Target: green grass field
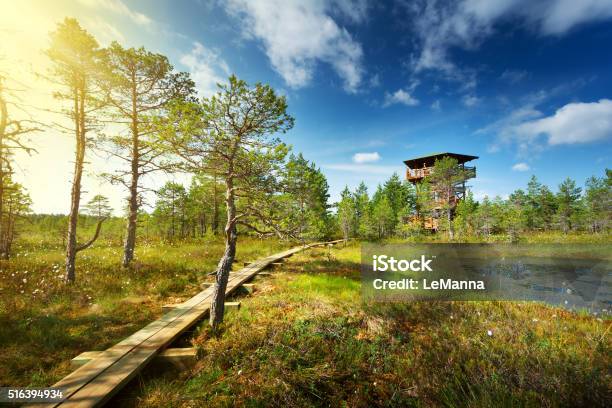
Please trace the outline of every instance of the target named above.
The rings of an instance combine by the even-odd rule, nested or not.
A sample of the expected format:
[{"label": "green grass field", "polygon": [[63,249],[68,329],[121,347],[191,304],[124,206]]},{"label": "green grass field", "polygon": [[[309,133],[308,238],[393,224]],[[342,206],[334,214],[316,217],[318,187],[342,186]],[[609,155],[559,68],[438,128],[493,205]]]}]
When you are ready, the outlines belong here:
[{"label": "green grass field", "polygon": [[[502,406],[609,406],[612,402],[610,320],[532,303],[492,302],[420,302],[409,304],[366,304],[361,301],[359,267],[360,252],[358,242],[344,247],[311,250],[293,257],[271,277],[257,277],[255,294],[243,295],[241,310],[228,312],[220,334],[213,336],[203,321],[192,337],[184,342],[199,349],[199,359],[193,370],[145,372],[116,397],[112,406],[168,407],[265,406],[299,407],[312,406],[464,406],[479,407]],[[16,386],[48,386],[70,372],[69,360],[83,351],[105,349],[161,315],[161,305],[186,299],[197,292],[223,250],[218,240],[211,240],[177,245],[157,244],[140,247],[134,268],[126,271],[119,267],[121,247],[102,247],[82,252],[78,259],[77,284],[67,288],[61,281],[62,250],[22,246],[12,260],[2,263],[0,286],[0,384]],[[240,240],[238,257],[240,263],[279,251],[291,244],[245,238]]]},{"label": "green grass field", "polygon": [[538,304],[502,302],[422,302],[411,304],[363,304],[360,297],[359,246],[353,244],[344,249],[313,250],[295,257],[274,277],[259,280],[256,294],[242,299],[241,311],[228,314],[223,333],[212,337],[205,324],[192,342],[200,351],[200,361],[191,372],[173,373],[147,378],[131,396],[121,401],[127,406],[157,407],[226,406],[342,406],[359,407],[382,406],[463,406],[480,407],[503,406],[609,406],[612,386],[609,331],[611,322]]},{"label": "green grass field", "polygon": [[[52,384],[70,372],[69,360],[84,351],[106,349],[161,315],[161,305],[187,299],[199,291],[199,283],[210,278],[206,274],[213,271],[224,247],[218,238],[198,242],[173,245],[159,243],[139,246],[134,267],[128,270],[120,268],[121,247],[113,246],[97,247],[81,252],[77,259],[77,280],[75,284],[67,286],[62,282],[64,257],[61,248],[27,243],[17,248],[12,260],[0,262],[0,378],[0,386],[43,386]],[[237,256],[239,261],[249,261],[288,248],[290,244],[246,238],[241,240]]]}]

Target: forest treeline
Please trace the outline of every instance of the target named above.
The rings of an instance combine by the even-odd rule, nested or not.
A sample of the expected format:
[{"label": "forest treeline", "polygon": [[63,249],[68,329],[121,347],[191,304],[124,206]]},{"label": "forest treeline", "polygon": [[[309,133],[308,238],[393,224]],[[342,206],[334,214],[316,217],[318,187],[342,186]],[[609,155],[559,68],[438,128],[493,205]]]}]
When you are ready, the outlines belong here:
[{"label": "forest treeline", "polygon": [[[184,240],[222,234],[225,216],[224,187],[219,181],[204,175],[195,175],[188,186],[175,181],[167,181],[155,194],[156,199],[148,211],[143,210],[138,213],[138,236],[140,240],[150,243],[161,241],[168,243],[179,243]],[[330,238],[338,235],[332,208],[329,204],[328,184],[322,172],[300,154],[296,155],[291,154],[286,163],[287,171],[280,175],[281,188],[276,194],[276,199],[285,203],[278,231],[258,232],[245,227],[239,227],[243,233],[264,237],[270,235],[281,238],[286,238],[281,231],[290,231],[290,238],[307,241]],[[79,233],[85,236],[92,234],[100,218],[107,218],[104,224],[104,232],[100,238],[105,244],[117,246],[123,244],[125,235],[124,221],[127,216],[127,208],[120,209],[124,216],[111,216],[115,212],[106,196],[97,194],[82,209],[79,216]],[[29,242],[37,246],[54,247],[65,244],[67,216],[63,215],[35,214],[28,213],[21,217],[21,229],[24,234],[30,234],[34,239]]]},{"label": "forest treeline", "polygon": [[[357,238],[370,240],[397,237],[405,238],[429,233],[420,221],[432,216],[440,218],[438,233],[453,231],[460,238],[480,237],[487,238],[493,235],[505,235],[512,241],[519,239],[522,233],[537,231],[580,231],[596,233],[609,231],[612,224],[612,170],[607,169],[603,177],[594,176],[587,179],[583,187],[578,186],[575,180],[567,178],[554,191],[537,180],[536,175],[532,176],[525,189],[518,189],[504,199],[498,196],[493,198],[485,196],[478,202],[468,189],[465,199],[453,205],[447,197],[442,206],[434,199],[435,193],[447,179],[437,180],[428,177],[417,187],[394,174],[370,196],[366,185],[362,183],[353,191],[345,188],[337,205],[337,223],[345,238]],[[433,174],[441,173],[440,166],[456,166],[451,159],[435,163]],[[452,212],[453,216],[450,220],[439,213]],[[415,215],[419,215],[421,220],[415,219]]]}]

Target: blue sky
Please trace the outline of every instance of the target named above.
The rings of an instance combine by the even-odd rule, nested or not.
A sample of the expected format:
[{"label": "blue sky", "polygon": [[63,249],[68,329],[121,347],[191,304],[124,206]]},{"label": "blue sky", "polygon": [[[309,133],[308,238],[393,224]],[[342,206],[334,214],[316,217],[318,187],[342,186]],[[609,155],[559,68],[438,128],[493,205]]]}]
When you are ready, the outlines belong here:
[{"label": "blue sky", "polygon": [[[296,117],[296,127],[282,138],[320,167],[328,178],[333,199],[347,185],[352,189],[363,179],[372,190],[395,171],[403,172],[403,160],[433,152],[447,151],[477,155],[478,176],[471,184],[477,197],[508,194],[517,188],[524,187],[532,174],[553,188],[568,175],[582,184],[590,175],[602,175],[606,167],[612,167],[612,0],[547,0],[536,2],[524,0],[402,1],[389,2],[332,0],[293,1],[289,0],[167,1],[76,0],[65,10],[79,19],[104,44],[115,38],[126,45],[143,46],[168,55],[177,69],[190,71],[204,96],[212,92],[215,83],[233,73],[250,82],[267,82],[288,98],[290,112]],[[41,8],[45,2],[32,2]]]}]

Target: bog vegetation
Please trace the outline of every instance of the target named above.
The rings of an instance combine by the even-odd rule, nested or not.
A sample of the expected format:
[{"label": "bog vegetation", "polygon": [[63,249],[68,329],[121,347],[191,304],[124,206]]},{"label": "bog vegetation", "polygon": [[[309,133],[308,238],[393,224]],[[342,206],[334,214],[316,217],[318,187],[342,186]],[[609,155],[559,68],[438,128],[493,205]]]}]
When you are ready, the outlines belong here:
[{"label": "bog vegetation", "polygon": [[147,407],[232,406],[273,406],[310,407],[339,406],[362,407],[510,407],[571,406],[592,407],[609,405],[611,380],[607,373],[610,363],[609,322],[536,303],[496,302],[417,302],[410,304],[365,304],[360,301],[361,284],[359,275],[360,251],[356,242],[344,248],[318,249],[296,255],[279,273],[256,283],[256,294],[241,299],[241,310],[228,315],[222,336],[214,336],[204,324],[189,344],[199,349],[200,359],[193,369],[179,373],[171,370],[163,374],[150,376],[121,398],[131,406]]}]

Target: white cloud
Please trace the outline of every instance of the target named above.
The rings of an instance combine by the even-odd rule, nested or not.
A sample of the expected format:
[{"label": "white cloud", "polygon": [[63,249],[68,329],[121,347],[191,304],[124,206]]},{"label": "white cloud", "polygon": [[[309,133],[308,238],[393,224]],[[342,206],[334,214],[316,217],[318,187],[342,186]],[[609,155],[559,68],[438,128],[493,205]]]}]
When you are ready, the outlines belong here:
[{"label": "white cloud", "polygon": [[364,163],[375,162],[379,160],[381,158],[378,152],[364,153],[366,152],[362,153],[356,153],[353,157],[353,162],[360,164]]},{"label": "white cloud", "polygon": [[475,133],[484,135],[491,134],[496,135],[496,139],[488,148],[488,152],[493,153],[497,152],[501,149],[501,145],[510,144],[513,140],[515,127],[526,121],[543,116],[541,112],[535,109],[533,104],[528,104],[528,105],[510,112],[510,114],[476,131]]},{"label": "white cloud", "polygon": [[245,0],[230,0],[224,4],[229,14],[238,17],[241,21],[241,26],[245,37],[261,40],[273,68],[279,73],[290,87],[299,88],[308,85],[312,79],[317,63],[322,62],[329,64],[342,79],[345,91],[353,93],[358,90],[362,82],[363,72],[362,59],[363,53],[361,45],[355,41],[346,29],[338,25],[330,15],[334,9],[339,10],[353,20],[359,20],[362,12],[349,11],[344,1],[333,1],[315,0],[306,2],[295,0],[275,0],[260,2]]},{"label": "white cloud", "polygon": [[440,100],[435,100],[431,105],[431,109],[435,110],[436,111],[440,111],[441,109],[441,104]]},{"label": "white cloud", "polygon": [[530,168],[530,167],[527,163],[523,162],[521,162],[513,165],[512,168],[513,171],[524,172],[529,170]]},{"label": "white cloud", "polygon": [[180,58],[180,62],[187,67],[194,81],[201,96],[211,96],[217,89],[217,83],[224,83],[230,74],[230,70],[227,64],[216,51],[208,49],[198,42],[194,42],[192,50],[187,54],[183,54]]},{"label": "white cloud", "polygon": [[367,18],[368,4],[368,0],[332,0],[330,3],[330,7],[333,12],[347,18],[353,22],[358,23],[363,22]]},{"label": "white cloud", "polygon": [[474,95],[466,95],[462,98],[462,102],[465,106],[469,107],[473,107],[477,105],[481,102],[481,98],[478,97]]},{"label": "white cloud", "polygon": [[[549,1],[549,7],[538,17],[541,18],[542,24],[541,28],[543,33],[550,34],[561,34],[569,30],[575,26],[590,21],[600,21],[612,17],[612,0],[583,0],[579,1],[571,0],[557,0],[555,1]],[[536,16],[531,18],[537,18]]]},{"label": "white cloud", "polygon": [[587,103],[569,103],[557,110],[553,115],[523,123],[516,127],[515,131],[518,137],[532,139],[542,135],[547,137],[548,145],[573,144],[594,142],[612,138],[612,100],[603,99],[597,102]]},{"label": "white cloud", "polygon": [[123,1],[119,0],[79,0],[79,2],[87,6],[94,8],[103,8],[108,10],[114,13],[125,16],[129,18],[135,23],[141,25],[148,25],[152,23],[152,19],[146,15],[142,13],[131,10]]},{"label": "white cloud", "polygon": [[566,104],[551,115],[546,117],[531,104],[512,112],[507,116],[477,131],[476,134],[496,134],[496,140],[489,149],[490,152],[499,151],[501,146],[516,143],[521,154],[530,155],[546,146],[550,146],[568,144],[589,143],[612,139],[612,100],[602,99],[597,102],[585,103],[578,102]]},{"label": "white cloud", "polygon": [[385,94],[383,103],[383,107],[387,107],[396,104],[403,104],[407,106],[415,106],[419,104],[419,100],[415,98],[408,92],[402,89],[398,89],[398,90],[391,94],[387,92]]},{"label": "white cloud", "polygon": [[483,40],[494,32],[496,23],[518,17],[543,35],[561,35],[578,25],[593,21],[600,21],[612,17],[612,0],[545,0],[541,1],[525,0],[501,0],[497,1],[483,0],[444,1],[424,0],[415,3],[409,3],[407,9],[411,16],[415,33],[420,44],[420,50],[413,56],[412,63],[413,69],[417,72],[424,70],[438,70],[460,80],[462,76],[457,67],[450,59],[449,50],[454,47],[470,50],[478,47]]}]

